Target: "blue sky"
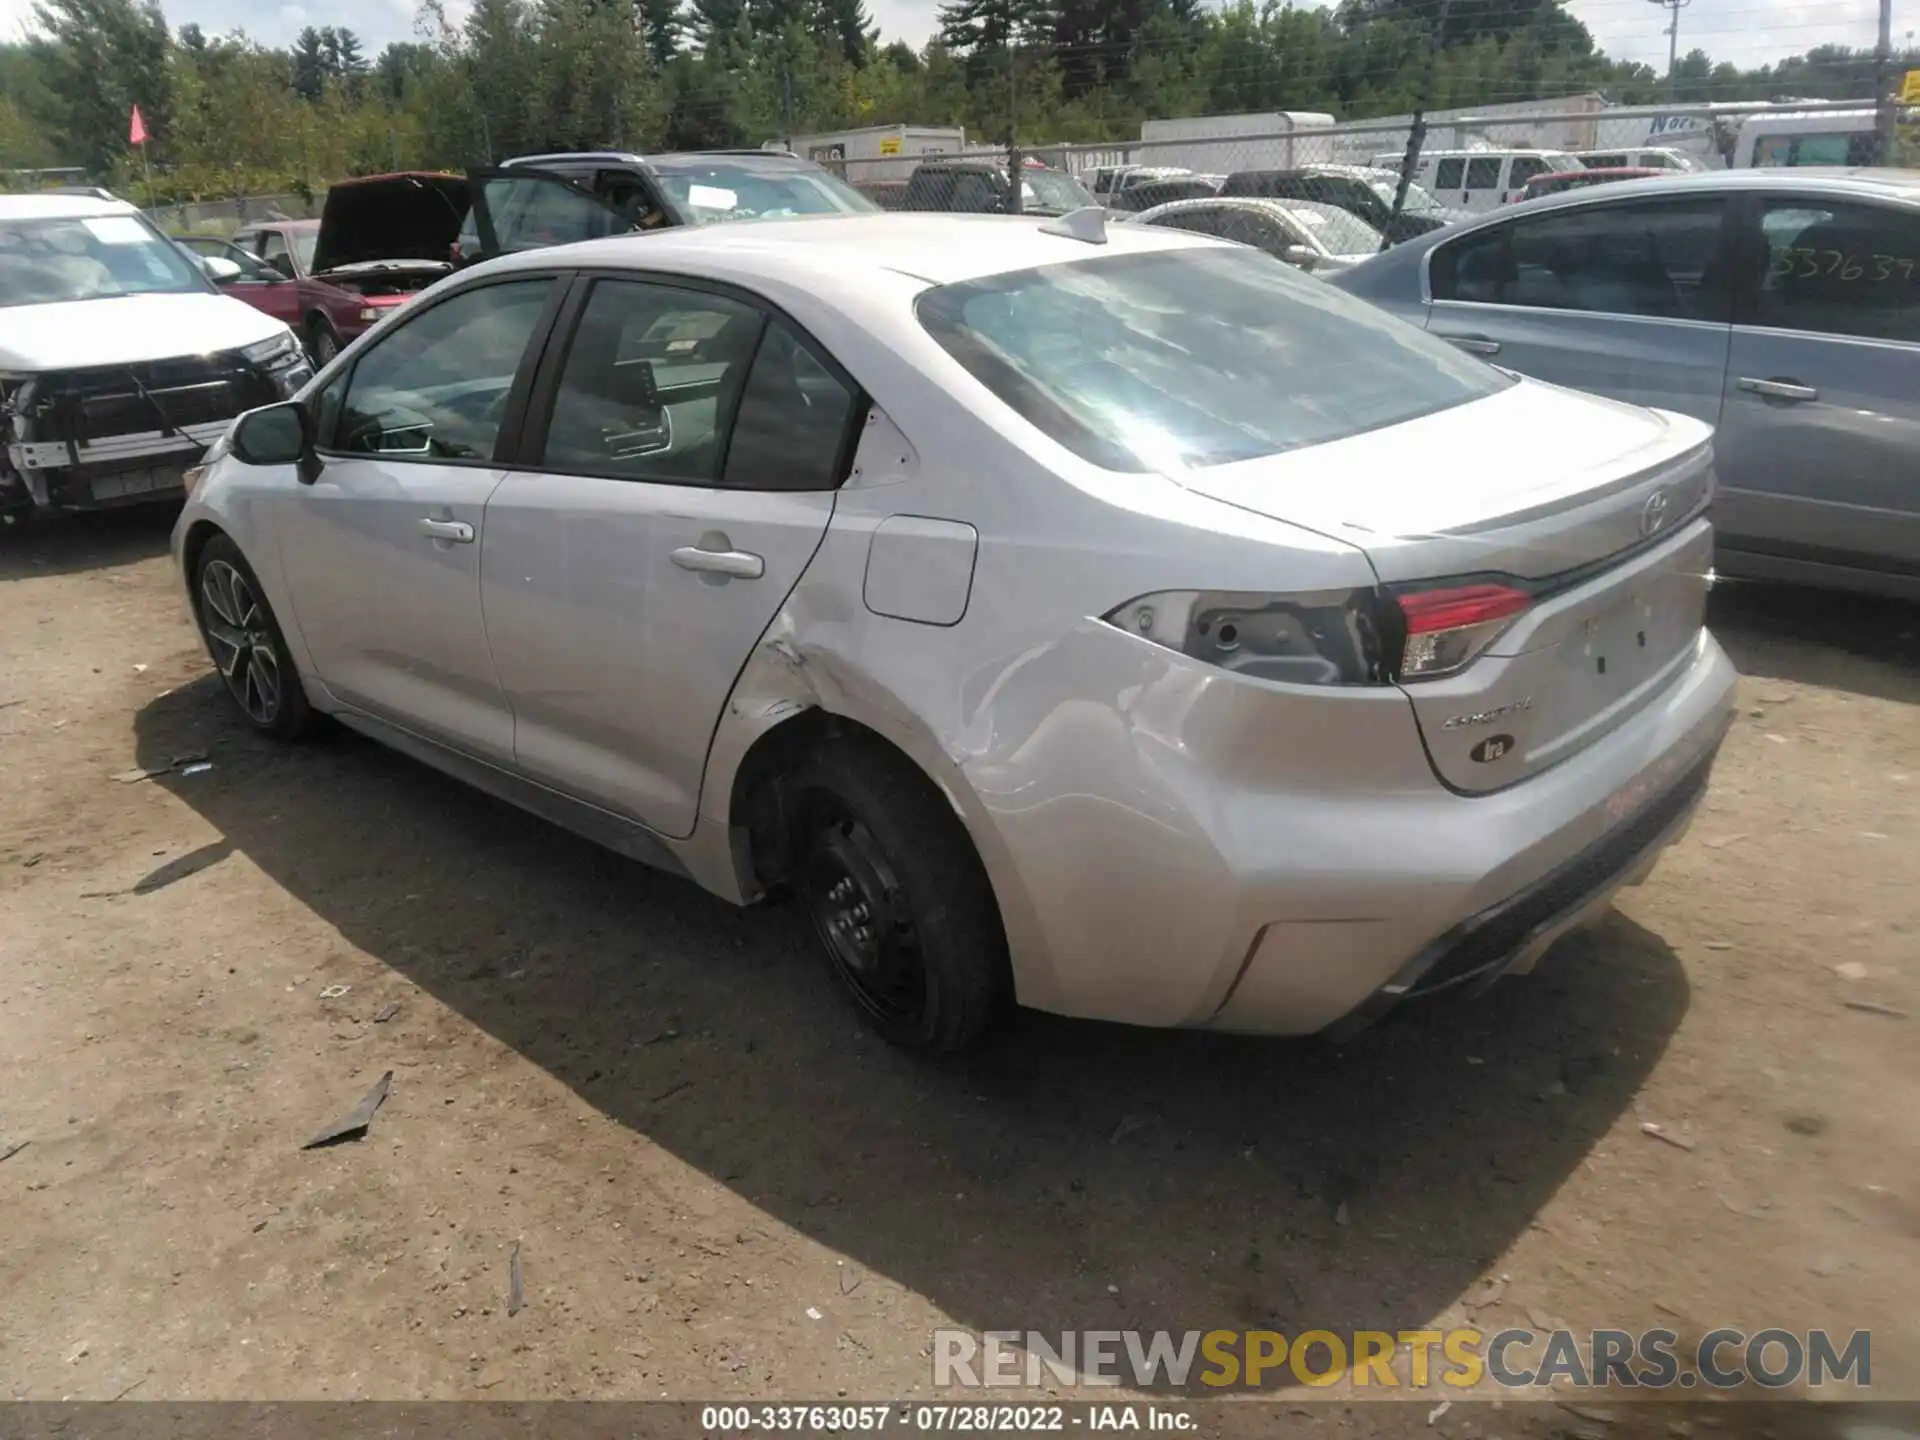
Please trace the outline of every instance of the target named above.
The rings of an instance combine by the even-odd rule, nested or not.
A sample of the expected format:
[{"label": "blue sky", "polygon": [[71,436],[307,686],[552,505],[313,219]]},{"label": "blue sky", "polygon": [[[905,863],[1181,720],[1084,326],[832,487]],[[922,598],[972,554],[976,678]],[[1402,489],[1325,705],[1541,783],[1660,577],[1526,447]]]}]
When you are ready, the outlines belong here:
[{"label": "blue sky", "polygon": [[[1813,4],[1788,0],[1695,0],[1681,13],[1681,51],[1698,44],[1716,58],[1754,66],[1828,41],[1870,47],[1875,41],[1875,0],[1817,0]],[[277,5],[238,0],[162,0],[174,26],[196,21],[211,34],[242,28],[264,43],[285,44],[305,25],[343,24],[361,35],[370,54],[392,41],[414,38],[414,0],[281,0]],[[1665,12],[1655,0],[1571,0],[1571,9],[1584,20],[1610,54],[1663,67],[1666,59]],[[936,0],[867,0],[886,37],[921,42],[933,31]],[[21,32],[32,12],[32,0],[0,0],[0,28],[10,35]],[[1920,18],[1920,0],[1901,0],[1894,9],[1894,40],[1897,47]]]}]

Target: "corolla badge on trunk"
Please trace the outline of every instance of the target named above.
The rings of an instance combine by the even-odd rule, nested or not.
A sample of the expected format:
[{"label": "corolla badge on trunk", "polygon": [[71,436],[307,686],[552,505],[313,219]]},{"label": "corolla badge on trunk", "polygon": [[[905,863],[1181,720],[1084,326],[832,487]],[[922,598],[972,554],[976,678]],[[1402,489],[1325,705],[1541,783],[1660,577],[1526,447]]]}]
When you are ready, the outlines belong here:
[{"label": "corolla badge on trunk", "polygon": [[1511,702],[1482,711],[1448,717],[1442,724],[1442,730],[1455,730],[1489,724],[1506,717],[1527,712],[1533,707],[1533,699],[1529,696],[1523,696]]},{"label": "corolla badge on trunk", "polygon": [[1653,536],[1665,523],[1669,506],[1668,496],[1664,489],[1655,489],[1648,497],[1643,506],[1640,519],[1640,533],[1643,538]]}]

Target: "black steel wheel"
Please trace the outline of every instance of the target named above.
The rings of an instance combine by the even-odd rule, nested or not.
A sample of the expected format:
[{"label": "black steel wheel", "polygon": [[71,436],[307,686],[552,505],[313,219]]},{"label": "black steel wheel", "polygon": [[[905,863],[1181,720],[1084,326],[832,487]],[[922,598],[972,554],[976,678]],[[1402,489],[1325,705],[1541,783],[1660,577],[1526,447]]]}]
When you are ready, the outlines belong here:
[{"label": "black steel wheel", "polygon": [[788,784],[794,818],[792,883],[812,923],[834,976],[868,1023],[892,1043],[924,1054],[967,1049],[985,1036],[1009,1007],[1013,990],[1005,939],[991,885],[964,827],[936,788],[908,759],[877,741],[839,738],[826,742],[800,765]]},{"label": "black steel wheel", "polygon": [[307,347],[311,360],[316,371],[331,362],[341,349],[339,341],[329,322],[317,318],[312,323]]},{"label": "black steel wheel", "polygon": [[210,656],[233,700],[254,728],[268,734],[290,738],[305,730],[312,718],[297,671],[257,579],[233,542],[223,534],[208,541],[198,556],[193,590],[195,614]]}]

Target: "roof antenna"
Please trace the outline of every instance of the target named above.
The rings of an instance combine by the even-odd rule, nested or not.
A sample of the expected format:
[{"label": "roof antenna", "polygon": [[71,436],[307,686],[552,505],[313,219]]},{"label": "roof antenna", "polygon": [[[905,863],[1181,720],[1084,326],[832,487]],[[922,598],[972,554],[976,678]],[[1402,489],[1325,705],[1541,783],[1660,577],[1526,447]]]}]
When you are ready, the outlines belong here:
[{"label": "roof antenna", "polygon": [[1039,229],[1041,233],[1068,238],[1091,244],[1104,245],[1107,241],[1105,207],[1093,205],[1076,209],[1041,225]]}]

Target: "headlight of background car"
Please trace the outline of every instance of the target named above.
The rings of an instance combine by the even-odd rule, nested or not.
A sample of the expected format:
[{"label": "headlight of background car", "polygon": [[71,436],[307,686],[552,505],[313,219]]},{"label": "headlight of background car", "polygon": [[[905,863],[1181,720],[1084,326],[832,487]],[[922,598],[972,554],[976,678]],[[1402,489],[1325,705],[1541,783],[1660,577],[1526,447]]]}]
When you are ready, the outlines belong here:
[{"label": "headlight of background car", "polygon": [[299,342],[290,330],[283,330],[279,335],[245,348],[241,353],[246,360],[266,372],[275,383],[279,394],[284,398],[292,396],[312,376],[313,371]]}]

